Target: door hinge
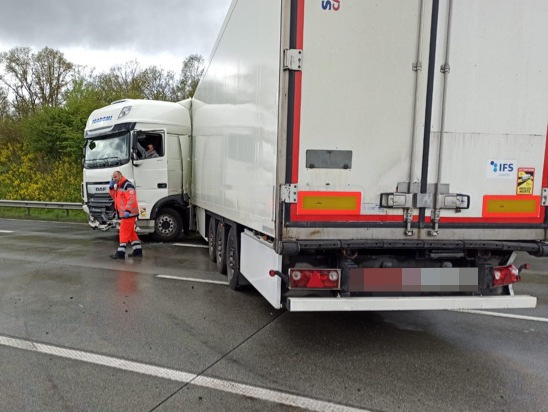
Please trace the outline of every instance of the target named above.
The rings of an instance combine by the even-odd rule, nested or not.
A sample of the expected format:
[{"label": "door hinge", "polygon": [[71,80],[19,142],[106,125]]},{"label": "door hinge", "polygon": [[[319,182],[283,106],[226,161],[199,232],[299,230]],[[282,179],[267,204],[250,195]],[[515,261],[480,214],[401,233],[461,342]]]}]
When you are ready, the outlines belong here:
[{"label": "door hinge", "polygon": [[300,71],[302,70],[303,56],[303,51],[300,49],[285,49],[284,51],[283,66],[284,70],[293,70]]},{"label": "door hinge", "polygon": [[415,71],[421,71],[422,69],[422,62],[418,61],[420,62],[416,62],[412,63],[412,70]]},{"label": "door hinge", "polygon": [[285,184],[280,186],[280,199],[282,202],[289,203],[297,203],[297,184]]},{"label": "door hinge", "polygon": [[544,206],[548,206],[548,188],[542,188],[541,205]]},{"label": "door hinge", "polygon": [[450,67],[449,63],[446,63],[440,66],[440,72],[446,74],[450,73]]}]

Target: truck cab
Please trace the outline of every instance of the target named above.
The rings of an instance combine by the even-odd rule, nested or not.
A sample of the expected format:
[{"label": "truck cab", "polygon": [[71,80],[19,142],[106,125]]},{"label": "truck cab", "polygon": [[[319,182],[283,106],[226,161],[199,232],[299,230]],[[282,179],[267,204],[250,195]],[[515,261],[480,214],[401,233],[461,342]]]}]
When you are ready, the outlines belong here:
[{"label": "truck cab", "polygon": [[[187,221],[190,162],[190,119],[188,106],[185,102],[177,103],[127,99],[114,102],[110,105],[94,111],[89,117],[85,131],[85,140],[83,152],[83,183],[82,192],[84,203],[84,211],[88,214],[90,226],[95,229],[107,230],[118,226],[119,222],[108,187],[112,173],[117,169],[135,185],[139,204],[139,216],[137,222],[137,228],[140,233],[153,234],[157,240],[168,241],[176,239],[181,233]],[[150,158],[145,152],[151,144],[158,155]]]}]

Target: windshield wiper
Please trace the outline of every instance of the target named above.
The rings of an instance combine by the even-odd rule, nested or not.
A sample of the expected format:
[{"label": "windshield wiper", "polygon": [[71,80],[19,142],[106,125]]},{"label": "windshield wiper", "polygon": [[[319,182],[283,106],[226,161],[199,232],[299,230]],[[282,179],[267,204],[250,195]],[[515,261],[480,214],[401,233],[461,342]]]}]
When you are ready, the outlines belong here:
[{"label": "windshield wiper", "polygon": [[87,159],[89,160],[85,160],[85,164],[90,168],[98,168],[97,159]]},{"label": "windshield wiper", "polygon": [[112,166],[116,165],[120,165],[122,164],[122,160],[118,157],[108,157],[103,159],[107,164]]},{"label": "windshield wiper", "polygon": [[107,158],[90,159],[85,161],[87,166],[91,168],[96,168],[112,166],[122,165],[122,159],[119,157],[105,157]]}]

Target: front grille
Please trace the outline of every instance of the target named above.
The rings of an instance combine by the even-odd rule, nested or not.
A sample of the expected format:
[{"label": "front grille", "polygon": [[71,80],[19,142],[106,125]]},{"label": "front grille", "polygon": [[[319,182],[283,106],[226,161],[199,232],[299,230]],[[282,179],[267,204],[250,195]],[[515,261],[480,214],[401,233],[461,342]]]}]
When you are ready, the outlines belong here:
[{"label": "front grille", "polygon": [[100,222],[104,223],[115,218],[116,217],[116,213],[114,209],[114,202],[111,196],[107,193],[98,193],[92,194],[88,193],[88,200],[87,205],[89,209],[90,215]]}]

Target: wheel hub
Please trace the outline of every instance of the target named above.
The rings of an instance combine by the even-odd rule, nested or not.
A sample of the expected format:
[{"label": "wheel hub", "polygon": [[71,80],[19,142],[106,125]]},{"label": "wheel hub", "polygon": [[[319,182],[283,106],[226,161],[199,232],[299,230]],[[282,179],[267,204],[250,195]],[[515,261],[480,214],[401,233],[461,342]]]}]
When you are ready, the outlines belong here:
[{"label": "wheel hub", "polygon": [[174,226],[175,226],[173,221],[167,217],[162,217],[158,222],[158,229],[164,234],[169,234],[174,231],[173,230]]}]

